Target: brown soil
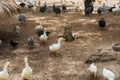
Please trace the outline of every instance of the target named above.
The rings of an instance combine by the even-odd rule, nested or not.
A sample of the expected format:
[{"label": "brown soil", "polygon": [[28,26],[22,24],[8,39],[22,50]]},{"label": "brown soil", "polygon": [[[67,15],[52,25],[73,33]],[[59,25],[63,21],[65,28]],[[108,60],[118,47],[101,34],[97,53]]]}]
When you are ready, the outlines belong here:
[{"label": "brown soil", "polygon": [[[95,80],[105,80],[101,77],[102,75],[102,70],[104,67],[113,71],[116,75],[116,80],[120,80],[120,69],[120,52],[116,52],[112,50],[112,47],[113,43],[118,42],[120,41],[120,29],[119,24],[120,16],[117,16],[113,14],[105,14],[99,15],[95,14],[88,17],[86,17],[83,15],[76,13],[61,13],[63,14],[57,16],[53,13],[44,13],[46,14],[39,13],[35,13],[34,15],[29,12],[24,13],[26,14],[27,20],[25,24],[25,26],[21,25],[20,24],[21,29],[21,33],[17,37],[14,33],[13,30],[14,26],[19,25],[19,21],[16,18],[16,16],[5,21],[6,22],[0,21],[0,38],[3,39],[3,44],[0,48],[0,65],[1,63],[0,70],[4,69],[3,68],[3,64],[7,61],[10,61],[12,65],[13,66],[9,67],[9,72],[10,76],[9,80],[21,80],[21,75],[20,77],[21,72],[24,67],[24,57],[28,57],[30,65],[33,70],[33,74],[30,80],[94,80],[90,78],[89,79],[89,74],[87,70],[90,64],[85,64],[85,62],[89,57],[90,55],[102,53],[106,53],[112,55],[116,57],[116,60],[107,62],[99,63],[95,63],[95,66],[96,64],[98,68],[98,72],[97,74],[99,78]],[[48,48],[50,44],[56,43],[59,35],[63,34],[64,30],[64,26],[65,27],[68,26],[72,27],[72,32],[77,35],[77,36],[75,40],[71,42],[63,42],[60,51],[59,51],[57,56],[50,56],[50,52]],[[35,32],[35,26],[39,24],[41,22],[43,26],[52,31],[52,32],[49,36],[47,44],[43,46],[39,45],[39,40],[37,35]],[[104,17],[107,23],[106,29],[101,31],[97,24],[99,19],[101,18]],[[33,49],[29,49],[27,43],[28,36],[29,37],[33,35],[35,39],[35,44]],[[9,44],[10,40],[18,40],[19,44],[16,49],[13,49]]]}]

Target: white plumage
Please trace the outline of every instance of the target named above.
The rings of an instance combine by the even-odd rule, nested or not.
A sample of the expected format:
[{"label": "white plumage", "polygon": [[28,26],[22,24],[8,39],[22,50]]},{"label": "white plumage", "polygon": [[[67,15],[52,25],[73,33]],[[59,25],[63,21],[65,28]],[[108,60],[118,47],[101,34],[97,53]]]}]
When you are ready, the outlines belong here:
[{"label": "white plumage", "polygon": [[30,78],[32,74],[32,70],[30,66],[29,65],[28,60],[29,59],[25,58],[25,68],[23,70],[21,75],[23,79],[29,79]]},{"label": "white plumage", "polygon": [[115,74],[111,71],[105,68],[103,70],[103,75],[106,79],[111,80],[115,80]]},{"label": "white plumage", "polygon": [[41,24],[40,22],[40,25],[35,26],[35,30],[38,32],[44,30],[44,28]]},{"label": "white plumage", "polygon": [[46,29],[44,29],[44,33],[39,37],[40,41],[43,43],[47,42],[48,37],[46,33]]},{"label": "white plumage", "polygon": [[97,68],[94,64],[93,62],[88,69],[92,75],[93,74],[95,76],[96,76]]},{"label": "white plumage", "polygon": [[3,72],[2,70],[0,73],[0,80],[8,80],[9,75],[8,72],[7,68],[10,64],[10,62],[6,62],[4,66]]},{"label": "white plumage", "polygon": [[61,47],[61,41],[65,39],[63,38],[59,38],[58,41],[58,43],[50,45],[49,48],[50,51],[54,53],[56,53]]},{"label": "white plumage", "polygon": [[119,4],[118,6],[116,3],[115,8],[112,9],[112,12],[115,12],[120,11],[120,9]]}]

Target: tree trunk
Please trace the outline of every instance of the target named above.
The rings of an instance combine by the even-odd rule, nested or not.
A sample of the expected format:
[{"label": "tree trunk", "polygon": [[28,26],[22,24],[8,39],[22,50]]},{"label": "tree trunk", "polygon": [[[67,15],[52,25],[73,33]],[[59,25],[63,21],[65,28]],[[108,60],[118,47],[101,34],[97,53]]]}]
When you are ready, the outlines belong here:
[{"label": "tree trunk", "polygon": [[94,0],[86,0],[84,1],[85,11],[87,7],[88,9],[89,5],[89,4],[93,4],[91,3],[96,1]]},{"label": "tree trunk", "polygon": [[67,41],[73,41],[74,39],[74,38],[72,34],[71,27],[65,27],[64,30],[63,38]]}]

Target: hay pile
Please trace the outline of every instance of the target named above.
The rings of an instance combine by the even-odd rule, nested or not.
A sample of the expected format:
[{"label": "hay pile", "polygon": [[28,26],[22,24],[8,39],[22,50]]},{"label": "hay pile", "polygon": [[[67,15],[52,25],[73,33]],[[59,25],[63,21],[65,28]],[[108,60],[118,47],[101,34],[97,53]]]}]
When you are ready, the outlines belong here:
[{"label": "hay pile", "polygon": [[15,12],[16,14],[19,9],[19,7],[11,0],[0,0],[0,16],[1,18],[5,18],[6,16],[10,16],[14,14]]}]

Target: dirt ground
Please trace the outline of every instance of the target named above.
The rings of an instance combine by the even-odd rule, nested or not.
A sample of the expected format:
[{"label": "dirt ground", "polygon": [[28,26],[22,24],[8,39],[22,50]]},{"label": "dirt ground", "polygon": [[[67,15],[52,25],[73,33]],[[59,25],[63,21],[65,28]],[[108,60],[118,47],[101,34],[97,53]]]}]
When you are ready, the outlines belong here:
[{"label": "dirt ground", "polygon": [[[102,70],[104,67],[111,70],[115,73],[116,77],[116,80],[120,80],[120,52],[116,52],[112,50],[112,45],[117,42],[120,42],[120,29],[119,24],[120,16],[112,14],[107,14],[105,13],[100,15],[96,14],[94,14],[88,17],[85,17],[84,14],[80,14],[72,12],[70,13],[61,13],[63,14],[57,16],[53,13],[47,13],[41,14],[43,13],[37,13],[33,14],[30,12],[26,12],[25,14],[27,18],[27,20],[24,26],[19,24],[19,22],[16,18],[16,14],[15,16],[10,18],[5,21],[0,21],[0,38],[3,39],[3,44],[0,48],[0,70],[2,70],[4,65],[3,65],[6,61],[10,61],[12,65],[12,66],[8,68],[10,76],[9,80],[21,80],[21,76],[20,75],[24,66],[24,57],[28,57],[30,66],[33,70],[33,74],[30,80],[94,80],[89,78],[89,73],[87,70],[90,64],[85,64],[85,62],[89,57],[90,55],[95,54],[100,54],[105,53],[116,57],[116,60],[112,61],[99,63],[94,64],[98,67],[98,71],[97,75],[99,78],[95,80],[105,80],[102,76]],[[70,26],[72,28],[72,32],[76,34],[78,36],[77,37],[74,41],[70,42],[63,42],[60,51],[58,52],[58,56],[50,56],[50,52],[48,48],[50,44],[56,43],[59,35],[63,34],[64,30],[64,26],[65,28],[66,26]],[[52,31],[50,35],[49,36],[47,44],[43,46],[39,45],[39,40],[37,35],[35,32],[35,26],[39,24],[40,23],[47,29]],[[98,20],[103,17],[104,17],[107,23],[106,28],[105,30],[101,30],[98,26]],[[34,36],[35,40],[34,48],[33,49],[29,49],[27,44],[27,40],[29,36]],[[14,34],[13,29],[15,25],[20,25],[21,29],[21,32],[18,37]],[[10,40],[16,40],[20,41],[16,49],[13,49],[9,44]],[[102,51],[98,52],[99,48]]]}]

